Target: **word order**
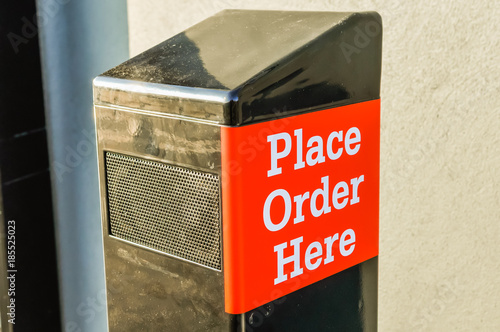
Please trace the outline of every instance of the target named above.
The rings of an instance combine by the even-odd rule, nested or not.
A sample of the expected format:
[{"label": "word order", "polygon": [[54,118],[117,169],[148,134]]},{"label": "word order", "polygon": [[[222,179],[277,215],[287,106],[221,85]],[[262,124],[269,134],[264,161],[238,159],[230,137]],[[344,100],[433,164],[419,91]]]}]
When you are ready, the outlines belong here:
[{"label": "word order", "polygon": [[[284,189],[277,189],[270,193],[265,202],[263,210],[263,217],[264,223],[267,229],[274,232],[282,229],[288,222],[292,213],[292,203],[290,194]],[[308,191],[300,195],[296,195],[293,199],[295,203],[295,213],[294,224],[304,221],[303,208],[304,202],[309,199],[310,212],[314,217],[318,217],[324,214],[330,213],[331,209],[329,195],[329,176],[325,176],[320,179],[323,187],[315,190],[312,194]],[[360,184],[364,181],[364,175],[350,179],[350,186],[344,181],[338,182],[333,188],[331,196],[331,201],[335,209],[340,210],[347,206],[359,203],[358,188]],[[274,223],[271,219],[271,209],[272,203],[276,197],[280,197],[284,200],[285,206],[283,217],[279,223]],[[322,208],[317,208],[317,199],[321,196],[323,200]]]},{"label": "word order", "polygon": [[[356,127],[351,127],[344,136],[342,131],[334,131],[329,134],[326,145],[326,154],[331,161],[340,158],[345,148],[345,152],[349,155],[354,155],[359,151],[361,143],[361,135],[360,130]],[[306,145],[308,149],[306,153],[306,160],[304,163],[303,154],[303,136],[302,129],[297,129],[293,131],[296,138],[296,162],[294,165],[294,170],[304,168],[306,163],[311,166],[325,162],[325,157],[323,139],[321,136],[314,136],[309,138]],[[267,171],[267,176],[270,177],[282,173],[282,168],[278,166],[278,160],[286,157],[290,154],[292,147],[292,140],[290,134],[283,132],[276,134],[267,136],[267,141],[271,143],[271,169]],[[334,152],[333,141],[344,142],[344,148],[340,147]],[[285,144],[284,149],[278,152],[278,140],[283,140]]]},{"label": "word order", "polygon": [[[320,266],[322,262],[325,265],[334,261],[334,244],[342,256],[348,256],[352,254],[355,248],[355,232],[351,229],[347,229],[339,237],[339,233],[336,233],[332,236],[324,238],[325,254],[323,258],[323,245],[317,241],[310,243],[305,252],[304,257],[304,261],[305,265],[308,270],[314,270]],[[277,253],[277,278],[274,279],[274,285],[284,282],[288,279],[288,275],[284,273],[284,264],[293,263],[294,269],[290,274],[290,279],[303,274],[303,269],[301,266],[300,245],[303,241],[303,236],[290,240],[290,244],[294,247],[294,252],[292,256],[284,257],[284,250],[288,246],[287,242],[282,243],[275,246],[273,251]]]}]

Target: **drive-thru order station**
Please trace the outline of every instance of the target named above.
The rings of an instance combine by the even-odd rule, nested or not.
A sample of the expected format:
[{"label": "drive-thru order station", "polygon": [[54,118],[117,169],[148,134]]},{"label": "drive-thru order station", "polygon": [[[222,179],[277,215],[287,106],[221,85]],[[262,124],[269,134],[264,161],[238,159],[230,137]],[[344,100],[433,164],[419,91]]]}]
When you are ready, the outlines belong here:
[{"label": "drive-thru order station", "polygon": [[98,148],[109,331],[377,331],[377,294],[379,219],[380,91],[382,27],[378,13],[295,12],[227,10],[213,16],[97,77],[94,81],[94,103]]}]

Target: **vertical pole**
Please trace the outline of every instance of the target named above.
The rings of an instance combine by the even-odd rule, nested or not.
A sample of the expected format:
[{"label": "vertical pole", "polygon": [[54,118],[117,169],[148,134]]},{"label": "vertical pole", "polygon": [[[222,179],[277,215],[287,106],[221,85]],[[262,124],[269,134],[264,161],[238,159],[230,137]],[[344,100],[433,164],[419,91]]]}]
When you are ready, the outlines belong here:
[{"label": "vertical pole", "polygon": [[64,331],[106,331],[106,313],[104,277],[96,155],[92,102],[92,78],[128,58],[128,34],[126,1],[114,0],[105,1],[93,0],[86,1],[66,0],[37,0],[43,78],[51,174],[54,199],[54,209],[58,250],[60,285]]}]

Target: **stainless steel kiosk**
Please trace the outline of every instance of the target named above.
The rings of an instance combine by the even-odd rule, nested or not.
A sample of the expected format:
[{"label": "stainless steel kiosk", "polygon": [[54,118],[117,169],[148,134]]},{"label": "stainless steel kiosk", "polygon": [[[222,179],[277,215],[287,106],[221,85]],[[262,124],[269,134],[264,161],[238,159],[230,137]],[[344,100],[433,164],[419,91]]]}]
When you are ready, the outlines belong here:
[{"label": "stainless steel kiosk", "polygon": [[382,30],[380,16],[375,12],[357,13],[259,11],[228,10],[219,13],[108,71],[94,79],[94,102],[97,133],[109,327],[110,331],[375,331],[377,323],[379,112]]}]

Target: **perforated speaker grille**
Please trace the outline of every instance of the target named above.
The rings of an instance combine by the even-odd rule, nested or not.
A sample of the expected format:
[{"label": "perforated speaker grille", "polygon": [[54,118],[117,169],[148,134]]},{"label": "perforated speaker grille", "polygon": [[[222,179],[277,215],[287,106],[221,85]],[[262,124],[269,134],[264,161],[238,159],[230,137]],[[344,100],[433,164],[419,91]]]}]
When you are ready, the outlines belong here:
[{"label": "perforated speaker grille", "polygon": [[116,237],[170,254],[217,270],[221,270],[220,227],[220,200],[219,177],[216,175],[110,152],[105,154],[108,200],[110,234]]}]

